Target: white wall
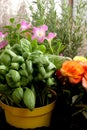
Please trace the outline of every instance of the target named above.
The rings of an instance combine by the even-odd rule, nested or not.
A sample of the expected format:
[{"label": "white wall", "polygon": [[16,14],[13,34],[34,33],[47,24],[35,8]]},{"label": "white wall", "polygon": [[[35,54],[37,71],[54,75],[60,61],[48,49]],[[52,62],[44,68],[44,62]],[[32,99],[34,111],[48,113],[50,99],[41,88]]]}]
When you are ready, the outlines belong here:
[{"label": "white wall", "polygon": [[[4,23],[4,25],[9,23],[9,18],[11,17],[15,17],[17,15],[21,14],[21,17],[25,15],[27,12],[29,17],[30,17],[29,4],[32,4],[33,1],[36,1],[34,0],[0,0],[0,23],[1,27]],[[59,5],[60,3],[61,5],[61,0],[55,0],[56,6],[55,8],[57,11],[59,15],[61,13],[61,9]]]},{"label": "white wall", "polygon": [[[34,1],[37,1],[35,0],[0,0],[0,25],[4,24],[8,24],[9,18],[13,16],[14,17],[17,15],[21,14],[21,16],[25,16],[25,15],[27,12],[29,17],[30,17],[29,4],[30,4]],[[55,10],[56,9],[58,13],[59,16],[61,12],[60,4],[61,6],[61,2],[65,1],[64,0],[54,0],[56,4]],[[74,10],[73,14],[75,15],[76,11],[75,9],[76,5],[79,0],[74,0]],[[87,15],[85,16],[86,18],[84,19],[87,19]],[[87,1],[87,0],[83,0],[83,1]],[[67,3],[68,0],[66,0]],[[25,7],[26,5],[26,9]]]},{"label": "white wall", "polygon": [[[24,9],[25,5],[25,2],[23,2],[28,0],[1,0],[0,0],[0,25],[4,24],[4,25],[9,23],[9,18],[12,17],[16,17],[14,16],[19,15],[19,11],[21,15],[22,15],[26,13],[26,10]],[[33,1],[31,0],[28,1],[30,2],[28,3],[32,3],[30,1]],[[23,11],[24,10],[24,13]]]}]

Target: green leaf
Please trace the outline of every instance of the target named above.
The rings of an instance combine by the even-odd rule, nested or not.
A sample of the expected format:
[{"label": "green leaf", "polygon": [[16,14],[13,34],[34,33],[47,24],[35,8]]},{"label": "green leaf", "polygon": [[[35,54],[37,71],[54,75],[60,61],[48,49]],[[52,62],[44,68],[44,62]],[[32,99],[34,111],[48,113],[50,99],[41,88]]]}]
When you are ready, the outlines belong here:
[{"label": "green leaf", "polygon": [[21,47],[24,52],[31,52],[32,51],[32,47],[30,41],[29,41],[26,39],[22,38],[20,41]]},{"label": "green leaf", "polygon": [[22,53],[22,49],[20,45],[21,44],[14,44],[12,47],[12,51],[16,53],[18,55],[22,55],[23,51]]},{"label": "green leaf", "polygon": [[60,69],[62,65],[63,62],[67,60],[71,60],[71,58],[69,57],[61,56],[53,55],[49,55],[49,60],[52,61],[52,64],[53,62],[57,69]]},{"label": "green leaf", "polygon": [[18,30],[20,29],[21,25],[22,24],[18,24],[16,25]]},{"label": "green leaf", "polygon": [[1,74],[5,75],[8,70],[7,66],[3,65],[0,65],[0,74]]},{"label": "green leaf", "polygon": [[7,82],[10,82],[9,79],[13,80],[11,82],[17,83],[18,82],[19,82],[21,77],[20,76],[19,72],[15,70],[10,69],[8,73],[6,75]]},{"label": "green leaf", "polygon": [[45,45],[41,45],[43,44],[39,45],[38,46],[38,50],[42,51],[44,54],[46,52],[46,48]]},{"label": "green leaf", "polygon": [[12,62],[10,68],[13,69],[18,70],[19,68],[19,63],[17,63],[13,62],[13,64]]},{"label": "green leaf", "polygon": [[26,89],[24,93],[23,99],[24,103],[26,106],[28,108],[32,111],[35,107],[35,101],[36,101],[34,93],[31,89],[27,88]]},{"label": "green leaf", "polygon": [[15,19],[16,18],[10,18],[10,22],[13,23],[14,23]]},{"label": "green leaf", "polygon": [[17,55],[12,58],[12,62],[20,63],[20,64],[24,62],[24,58],[21,56]]},{"label": "green leaf", "polygon": [[9,54],[3,53],[0,55],[0,63],[5,65],[8,66],[10,65],[11,61],[11,56]]},{"label": "green leaf", "polygon": [[13,91],[12,96],[13,101],[17,104],[19,104],[23,98],[23,88],[19,87],[17,88]]}]

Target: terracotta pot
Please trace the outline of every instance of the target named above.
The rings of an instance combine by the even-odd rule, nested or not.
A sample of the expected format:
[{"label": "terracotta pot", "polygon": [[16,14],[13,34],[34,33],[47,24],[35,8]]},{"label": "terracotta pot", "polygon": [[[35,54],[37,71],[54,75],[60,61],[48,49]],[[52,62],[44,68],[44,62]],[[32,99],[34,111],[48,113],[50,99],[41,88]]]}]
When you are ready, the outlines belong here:
[{"label": "terracotta pot", "polygon": [[[51,119],[53,108],[54,110],[55,102],[57,100],[54,101],[51,103],[45,106],[36,108],[32,111],[28,110],[30,109],[24,108],[19,108],[11,106],[8,105],[3,103],[4,102],[0,102],[0,104],[5,113],[6,119],[7,122],[11,125],[17,128],[25,128],[23,129],[30,128],[45,127],[43,126],[48,127],[50,126],[50,123]],[[53,93],[55,93],[54,91]]]}]

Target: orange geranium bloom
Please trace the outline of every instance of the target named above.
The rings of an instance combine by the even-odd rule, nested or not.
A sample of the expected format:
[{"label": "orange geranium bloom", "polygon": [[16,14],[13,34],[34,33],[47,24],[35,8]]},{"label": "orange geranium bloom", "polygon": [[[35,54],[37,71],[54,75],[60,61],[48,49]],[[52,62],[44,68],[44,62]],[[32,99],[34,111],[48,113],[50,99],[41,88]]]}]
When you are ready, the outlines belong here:
[{"label": "orange geranium bloom", "polygon": [[77,84],[78,83],[81,81],[85,71],[83,67],[79,62],[72,60],[70,61],[65,61],[62,66],[60,70],[63,76],[67,76],[68,77],[70,82],[73,83]]}]

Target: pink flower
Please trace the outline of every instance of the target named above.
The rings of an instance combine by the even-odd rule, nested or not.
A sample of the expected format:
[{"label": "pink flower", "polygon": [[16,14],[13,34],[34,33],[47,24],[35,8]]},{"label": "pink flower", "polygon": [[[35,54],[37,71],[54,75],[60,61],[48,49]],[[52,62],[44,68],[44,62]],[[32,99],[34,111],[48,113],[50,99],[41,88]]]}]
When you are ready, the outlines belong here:
[{"label": "pink flower", "polygon": [[0,33],[0,49],[4,48],[8,43],[8,42],[3,39],[7,36],[7,32],[6,34],[3,34],[1,31]]},{"label": "pink flower", "polygon": [[0,38],[4,38],[5,37],[5,33],[4,35],[1,31],[0,34]]},{"label": "pink flower", "polygon": [[42,43],[44,41],[45,37],[45,33],[48,29],[48,26],[44,25],[43,25],[39,27],[34,27],[33,30],[32,40],[37,39],[38,42]]},{"label": "pink flower", "polygon": [[44,38],[50,43],[52,40],[54,38],[58,35],[55,33],[50,32],[47,37]]},{"label": "pink flower", "polygon": [[50,32],[47,37],[44,38],[48,41],[48,43],[51,51],[53,54],[53,49],[51,43],[52,39],[55,37],[56,37],[57,34],[55,33]]},{"label": "pink flower", "polygon": [[3,34],[4,33],[0,32],[0,44],[2,42],[7,35],[7,33]]},{"label": "pink flower", "polygon": [[7,41],[1,41],[0,44],[0,49],[4,48],[8,43]]},{"label": "pink flower", "polygon": [[30,28],[31,26],[31,22],[29,25],[26,21],[22,21],[21,24],[21,28],[22,30],[26,30]]}]

